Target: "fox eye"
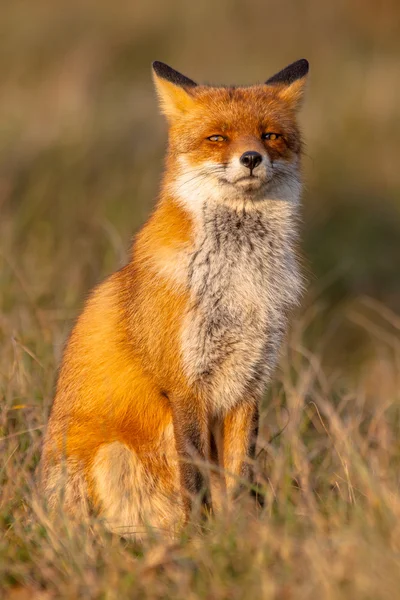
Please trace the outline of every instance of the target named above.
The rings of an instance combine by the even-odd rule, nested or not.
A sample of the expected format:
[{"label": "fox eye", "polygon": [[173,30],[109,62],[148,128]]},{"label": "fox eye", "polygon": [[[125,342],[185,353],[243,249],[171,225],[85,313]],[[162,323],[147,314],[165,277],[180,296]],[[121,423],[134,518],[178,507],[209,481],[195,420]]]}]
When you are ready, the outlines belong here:
[{"label": "fox eye", "polygon": [[266,132],[268,133],[263,133],[261,137],[262,137],[262,139],[270,141],[273,141],[283,136],[281,134],[270,132]]},{"label": "fox eye", "polygon": [[213,136],[209,136],[207,139],[212,142],[221,142],[226,141],[226,138],[224,136],[220,135],[211,135]]}]

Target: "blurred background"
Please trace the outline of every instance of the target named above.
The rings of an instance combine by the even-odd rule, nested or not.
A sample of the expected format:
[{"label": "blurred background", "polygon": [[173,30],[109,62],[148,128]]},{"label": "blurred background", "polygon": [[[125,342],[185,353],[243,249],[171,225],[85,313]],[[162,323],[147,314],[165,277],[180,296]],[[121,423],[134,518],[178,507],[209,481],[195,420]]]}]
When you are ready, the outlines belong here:
[{"label": "blurred background", "polygon": [[[327,367],[367,365],[371,354],[389,352],[400,323],[395,314],[400,305],[400,4],[398,0],[289,0],[248,2],[233,0],[191,2],[180,0],[92,1],[84,0],[2,2],[0,32],[0,341],[19,340],[8,355],[15,361],[19,351],[47,363],[53,373],[68,331],[90,287],[125,262],[131,237],[148,216],[157,194],[166,142],[166,126],[158,111],[149,68],[153,59],[164,61],[200,83],[242,84],[259,83],[297,58],[306,57],[311,65],[309,87],[301,118],[306,148],[304,159],[305,185],[303,217],[303,247],[310,288],[301,313],[309,344],[322,354]],[[45,396],[51,398],[51,380]]]}]

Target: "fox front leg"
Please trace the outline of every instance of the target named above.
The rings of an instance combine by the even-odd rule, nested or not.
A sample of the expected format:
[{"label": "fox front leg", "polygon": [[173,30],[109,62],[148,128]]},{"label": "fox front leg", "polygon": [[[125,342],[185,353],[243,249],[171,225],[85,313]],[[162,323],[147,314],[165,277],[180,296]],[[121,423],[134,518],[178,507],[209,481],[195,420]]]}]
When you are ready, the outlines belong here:
[{"label": "fox front leg", "polygon": [[227,414],[219,426],[219,434],[217,438],[219,477],[214,477],[213,494],[213,505],[217,510],[221,509],[225,501],[233,498],[237,490],[247,482],[252,483],[253,479],[253,467],[255,456],[259,417],[258,400],[246,400],[238,405]]},{"label": "fox front leg", "polygon": [[207,417],[202,414],[200,403],[194,402],[187,403],[180,400],[175,400],[172,410],[175,439],[178,455],[181,486],[185,511],[186,523],[192,513],[193,501],[197,498],[204,504],[208,504],[206,496],[207,480],[206,471],[209,454],[209,437]]}]

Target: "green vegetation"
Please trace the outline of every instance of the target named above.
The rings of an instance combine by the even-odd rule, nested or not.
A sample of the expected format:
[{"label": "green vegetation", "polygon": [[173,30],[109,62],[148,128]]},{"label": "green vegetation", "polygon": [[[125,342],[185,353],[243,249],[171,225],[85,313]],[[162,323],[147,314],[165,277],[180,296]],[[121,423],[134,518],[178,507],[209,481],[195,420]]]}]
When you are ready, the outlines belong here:
[{"label": "green vegetation", "polygon": [[[65,598],[300,599],[396,599],[400,589],[400,228],[400,170],[397,163],[400,138],[400,8],[396,0],[323,3],[317,0],[247,3],[237,0],[108,2],[104,0],[14,1],[3,5],[0,32],[0,597],[17,600]],[[110,536],[95,522],[74,529],[62,514],[54,524],[49,522],[35,488],[34,474],[64,341],[90,287],[125,261],[131,236],[150,212],[159,185],[166,129],[158,113],[150,77],[150,61],[162,59],[198,81],[249,83],[262,79],[303,55],[311,61],[311,78],[302,118],[306,146],[303,243],[310,290],[294,322],[274,384],[264,402],[260,440],[259,479],[266,496],[266,508],[260,512],[244,497],[230,513],[194,527],[172,543],[155,538],[138,548]]]}]

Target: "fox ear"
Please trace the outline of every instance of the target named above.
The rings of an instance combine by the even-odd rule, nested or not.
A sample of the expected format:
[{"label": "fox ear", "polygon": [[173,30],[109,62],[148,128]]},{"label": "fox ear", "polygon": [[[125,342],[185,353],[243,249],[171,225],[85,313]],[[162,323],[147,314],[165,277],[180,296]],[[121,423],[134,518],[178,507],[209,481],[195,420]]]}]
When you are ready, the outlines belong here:
[{"label": "fox ear", "polygon": [[195,82],[163,63],[156,60],[153,64],[153,76],[156,88],[160,101],[163,113],[169,118],[174,118],[187,111],[194,105],[194,100],[192,95],[189,90],[197,86]]},{"label": "fox ear", "polygon": [[309,70],[309,62],[305,59],[301,59],[293,63],[292,63],[271,77],[266,81],[266,85],[273,86],[278,88],[278,96],[290,104],[296,109],[301,105],[301,103],[304,91],[306,76]]}]

